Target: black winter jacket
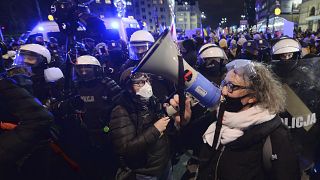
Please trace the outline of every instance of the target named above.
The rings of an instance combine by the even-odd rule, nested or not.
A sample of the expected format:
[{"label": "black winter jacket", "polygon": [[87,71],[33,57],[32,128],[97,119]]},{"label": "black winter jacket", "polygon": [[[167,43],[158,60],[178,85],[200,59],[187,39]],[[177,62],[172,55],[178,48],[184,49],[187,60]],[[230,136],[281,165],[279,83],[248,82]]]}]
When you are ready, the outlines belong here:
[{"label": "black winter jacket", "polygon": [[46,140],[49,128],[53,119],[52,114],[47,111],[41,104],[24,89],[17,86],[10,80],[2,79],[4,80],[0,80],[0,121],[2,121],[14,123],[18,123],[18,125],[14,130],[6,131],[0,131],[0,177],[3,177],[3,172],[11,166],[15,165],[15,163],[23,158],[30,153],[37,144],[41,141]]},{"label": "black winter jacket", "polygon": [[164,170],[168,164],[170,157],[169,139],[166,134],[160,137],[160,133],[153,124],[159,119],[156,115],[156,109],[154,103],[145,106],[136,101],[127,94],[126,93],[126,98],[121,105],[116,106],[113,110],[111,115],[110,128],[111,137],[114,145],[115,151],[120,157],[124,158],[125,165],[134,170],[135,173],[153,176],[159,176]]},{"label": "black winter jacket", "polygon": [[[253,127],[245,131],[243,136],[240,137],[236,140],[222,147],[222,146],[217,150],[215,150],[207,144],[205,144],[200,154],[200,165],[198,179],[201,180],[259,180],[300,180],[299,162],[295,150],[292,145],[287,127],[282,124],[280,117],[276,116],[275,118],[269,121]],[[262,159],[264,154],[262,152],[265,138],[270,135],[272,146],[272,154],[277,154],[277,159],[272,161],[272,166],[271,173],[266,173]]]}]

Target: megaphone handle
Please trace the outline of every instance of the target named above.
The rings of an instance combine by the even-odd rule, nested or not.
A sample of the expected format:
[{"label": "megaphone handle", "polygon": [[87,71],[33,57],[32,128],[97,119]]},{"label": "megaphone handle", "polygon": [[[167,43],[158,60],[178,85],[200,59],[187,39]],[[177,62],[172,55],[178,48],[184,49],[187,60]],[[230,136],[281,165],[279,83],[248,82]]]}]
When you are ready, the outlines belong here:
[{"label": "megaphone handle", "polygon": [[184,61],[181,55],[178,55],[178,86],[179,104],[179,113],[181,121],[182,122],[184,122],[185,106],[185,101],[186,99],[184,91],[185,87],[184,72],[184,66],[183,61]]}]

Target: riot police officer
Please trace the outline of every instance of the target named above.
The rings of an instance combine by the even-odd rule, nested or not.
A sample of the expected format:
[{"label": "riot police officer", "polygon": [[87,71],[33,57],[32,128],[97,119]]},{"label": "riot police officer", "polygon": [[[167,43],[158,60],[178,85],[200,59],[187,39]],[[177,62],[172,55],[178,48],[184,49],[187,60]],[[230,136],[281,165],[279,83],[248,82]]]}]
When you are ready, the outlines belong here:
[{"label": "riot police officer", "polygon": [[143,56],[153,44],[155,42],[154,38],[150,32],[144,30],[140,30],[138,31],[137,31],[131,35],[129,44],[128,45],[129,54],[129,58],[122,67],[122,71],[123,71],[128,68],[137,65],[142,58]]},{"label": "riot police officer", "polygon": [[280,77],[286,91],[287,97],[286,108],[286,112],[281,114],[280,115],[284,123],[289,127],[299,152],[301,156],[300,161],[302,171],[303,170],[309,170],[311,178],[320,175],[316,175],[317,169],[319,165],[319,148],[320,146],[318,138],[320,134],[319,119],[320,95],[320,88],[318,78],[320,74],[319,69],[319,58],[307,59],[300,59],[301,49],[300,43],[294,39],[288,38],[281,38],[276,42],[272,48],[273,59],[271,63],[271,66],[276,74]]},{"label": "riot police officer", "polygon": [[[103,76],[102,68],[99,61],[94,56],[85,55],[77,58],[75,69],[77,77],[77,90],[84,104],[83,109],[78,113],[81,123],[74,125],[79,127],[78,131],[72,133],[79,133],[79,138],[72,149],[76,151],[75,147],[82,147],[82,149],[72,153],[77,154],[80,165],[83,169],[86,177],[92,179],[101,179],[106,176],[109,180],[114,176],[114,172],[116,167],[113,160],[113,153],[109,134],[108,133],[109,129],[108,125],[109,121],[109,116],[113,107],[113,101],[116,96],[121,90],[112,79]],[[65,131],[69,131],[66,128]]]},{"label": "riot police officer", "polygon": [[[48,85],[46,80],[48,80],[48,74],[50,81],[54,81],[60,79],[63,75],[59,69],[52,69],[48,68],[51,61],[51,55],[48,49],[43,46],[36,44],[26,44],[28,45],[23,45],[20,49],[18,54],[14,61],[13,66],[7,73],[19,82],[18,83],[33,92],[33,95],[39,99],[43,104],[49,98],[48,89]],[[53,73],[59,71],[59,73]],[[50,72],[52,70],[55,72]]]},{"label": "riot police officer", "polygon": [[217,84],[221,83],[221,77],[223,74],[224,66],[227,62],[228,58],[223,49],[214,44],[204,44],[200,49],[198,55],[198,63],[197,61],[199,72],[202,74],[209,80]]}]

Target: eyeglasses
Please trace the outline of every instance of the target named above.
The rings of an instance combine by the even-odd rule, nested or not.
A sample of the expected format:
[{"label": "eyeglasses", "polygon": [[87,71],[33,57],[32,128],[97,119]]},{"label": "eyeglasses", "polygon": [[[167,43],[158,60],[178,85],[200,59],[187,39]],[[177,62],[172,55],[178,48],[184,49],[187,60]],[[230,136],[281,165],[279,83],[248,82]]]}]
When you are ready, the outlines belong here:
[{"label": "eyeglasses", "polygon": [[228,82],[225,80],[224,79],[221,83],[220,87],[223,88],[225,86],[226,86],[229,93],[233,93],[231,92],[242,89],[252,89],[252,87],[251,87],[236,85],[230,82]]}]

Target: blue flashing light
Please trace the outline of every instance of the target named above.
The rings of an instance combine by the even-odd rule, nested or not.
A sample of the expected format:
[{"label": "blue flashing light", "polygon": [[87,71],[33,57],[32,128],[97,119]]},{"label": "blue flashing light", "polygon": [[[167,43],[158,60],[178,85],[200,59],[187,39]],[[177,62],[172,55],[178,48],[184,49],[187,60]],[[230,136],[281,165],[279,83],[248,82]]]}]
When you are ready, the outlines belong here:
[{"label": "blue flashing light", "polygon": [[40,31],[44,31],[44,29],[41,25],[40,27],[38,27],[39,32]]},{"label": "blue flashing light", "polygon": [[118,29],[119,27],[119,26],[118,22],[113,22],[112,21],[111,26],[113,29]]}]

